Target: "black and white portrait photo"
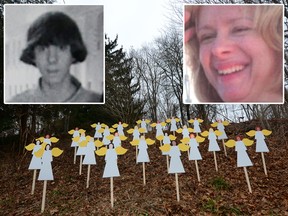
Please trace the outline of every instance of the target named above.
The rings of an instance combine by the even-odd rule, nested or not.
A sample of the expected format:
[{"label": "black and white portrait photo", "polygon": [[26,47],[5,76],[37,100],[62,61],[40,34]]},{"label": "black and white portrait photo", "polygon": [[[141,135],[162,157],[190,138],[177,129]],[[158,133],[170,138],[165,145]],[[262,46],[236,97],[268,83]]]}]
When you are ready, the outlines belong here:
[{"label": "black and white portrait photo", "polygon": [[4,12],[4,102],[8,104],[75,104],[104,103],[104,78],[104,40],[103,9],[103,5],[32,5],[28,4],[24,5],[18,5],[5,5]]}]

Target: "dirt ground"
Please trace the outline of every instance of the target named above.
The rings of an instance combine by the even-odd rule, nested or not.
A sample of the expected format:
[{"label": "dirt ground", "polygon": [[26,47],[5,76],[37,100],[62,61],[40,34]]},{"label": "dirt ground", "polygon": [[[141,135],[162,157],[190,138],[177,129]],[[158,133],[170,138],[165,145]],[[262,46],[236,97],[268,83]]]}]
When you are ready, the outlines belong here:
[{"label": "dirt ground", "polygon": [[[97,156],[97,165],[91,167],[90,186],[86,189],[87,166],[83,165],[82,175],[79,175],[79,156],[76,164],[72,163],[74,151],[70,146],[70,139],[58,137],[60,141],[54,145],[65,151],[60,157],[54,159],[52,164],[55,181],[48,181],[45,210],[43,215],[288,215],[288,184],[287,127],[287,120],[276,124],[277,129],[267,138],[270,153],[264,153],[269,176],[265,176],[261,158],[261,154],[255,152],[255,144],[248,148],[248,153],[253,163],[252,167],[247,168],[253,193],[249,193],[243,168],[237,168],[236,154],[234,148],[227,149],[228,157],[224,155],[222,143],[218,142],[222,152],[217,152],[218,173],[215,169],[213,153],[208,152],[208,141],[203,142],[199,147],[203,160],[198,161],[201,179],[198,183],[194,161],[189,161],[187,152],[183,152],[181,157],[186,173],[178,175],[180,194],[180,199],[178,203],[176,197],[175,175],[167,173],[166,157],[161,155],[159,148],[159,141],[149,147],[148,152],[151,162],[145,164],[146,178],[146,186],[143,185],[142,164],[136,164],[135,155],[135,148],[128,143],[133,139],[129,136],[128,141],[123,141],[122,146],[129,150],[126,154],[118,157],[118,165],[121,176],[114,178],[114,208],[111,208],[110,199],[110,179],[102,178],[105,163],[104,158]],[[0,215],[40,215],[43,186],[43,181],[36,181],[35,194],[31,195],[33,172],[28,170],[32,152],[27,152],[23,155],[13,154],[0,149]],[[250,127],[255,127],[252,123],[248,124],[236,124],[227,126],[227,133],[230,139],[235,137],[234,133],[237,127],[237,132],[245,132]],[[154,139],[154,133],[148,136]]]}]

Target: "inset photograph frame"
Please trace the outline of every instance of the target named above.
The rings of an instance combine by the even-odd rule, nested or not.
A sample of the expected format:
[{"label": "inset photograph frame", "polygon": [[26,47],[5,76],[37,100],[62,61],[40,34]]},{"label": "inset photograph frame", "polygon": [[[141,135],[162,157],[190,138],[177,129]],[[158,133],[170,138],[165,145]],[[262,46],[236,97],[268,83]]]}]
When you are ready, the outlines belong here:
[{"label": "inset photograph frame", "polygon": [[4,104],[101,104],[105,103],[105,70],[104,17],[104,5],[50,5],[28,4],[4,4]]},{"label": "inset photograph frame", "polygon": [[207,5],[183,4],[184,21],[183,32],[184,38],[183,43],[184,49],[183,78],[183,103],[188,104],[221,104],[225,103],[234,104],[283,104],[285,96],[284,73],[284,6],[280,4],[221,4]]}]

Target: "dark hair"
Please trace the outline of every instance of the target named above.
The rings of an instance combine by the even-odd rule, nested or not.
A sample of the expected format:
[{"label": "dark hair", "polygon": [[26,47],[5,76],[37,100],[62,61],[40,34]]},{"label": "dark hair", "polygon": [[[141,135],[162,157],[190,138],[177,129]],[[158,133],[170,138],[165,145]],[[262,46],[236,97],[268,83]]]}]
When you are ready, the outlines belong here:
[{"label": "dark hair", "polygon": [[34,48],[39,45],[42,46],[56,45],[57,46],[64,47],[70,45],[71,55],[76,60],[72,63],[80,62],[84,61],[87,55],[87,51],[86,47],[83,42],[79,29],[75,21],[65,14],[61,12],[49,12],[42,15],[32,23],[28,30],[27,37],[27,47],[23,50],[21,55],[20,60],[24,62],[35,66],[34,57]]}]

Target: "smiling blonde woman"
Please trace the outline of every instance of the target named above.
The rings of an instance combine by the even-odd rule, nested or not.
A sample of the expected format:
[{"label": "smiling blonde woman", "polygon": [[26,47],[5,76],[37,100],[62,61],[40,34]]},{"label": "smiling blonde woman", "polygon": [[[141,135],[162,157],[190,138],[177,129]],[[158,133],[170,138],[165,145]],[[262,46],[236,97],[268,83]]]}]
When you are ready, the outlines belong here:
[{"label": "smiling blonde woman", "polygon": [[190,83],[191,93],[195,95],[199,103],[216,102],[279,103],[283,103],[283,29],[282,25],[283,9],[281,5],[207,5],[201,6],[189,5],[185,5],[185,59],[187,68],[191,71],[191,78]]}]

